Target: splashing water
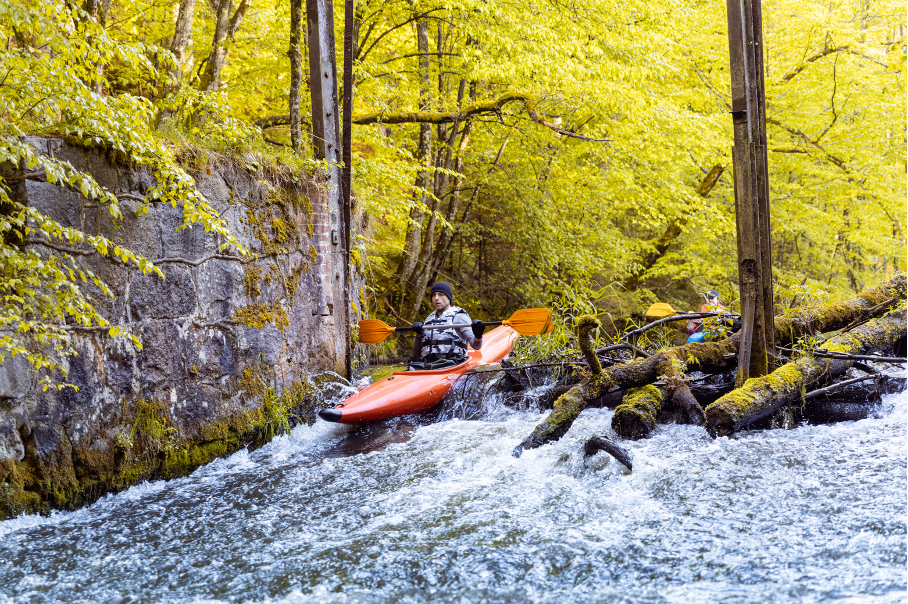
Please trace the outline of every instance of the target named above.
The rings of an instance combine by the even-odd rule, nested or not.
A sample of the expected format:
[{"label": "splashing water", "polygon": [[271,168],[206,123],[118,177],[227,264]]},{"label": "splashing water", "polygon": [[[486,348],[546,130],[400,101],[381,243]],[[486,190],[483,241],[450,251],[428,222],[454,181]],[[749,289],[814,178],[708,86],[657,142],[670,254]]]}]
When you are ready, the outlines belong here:
[{"label": "splashing water", "polygon": [[[603,453],[584,459],[580,444],[593,434],[611,434],[609,409],[587,409],[562,441],[512,458],[511,451],[540,421],[537,412],[508,410],[491,395],[469,408],[460,400],[435,416],[456,418],[428,425],[420,418],[399,418],[360,430],[322,422],[297,428],[255,452],[241,451],[178,480],[145,483],[76,512],[22,517],[0,523],[0,602],[261,602],[265,603],[480,602],[904,602],[906,590],[906,426],[908,394],[885,395],[875,418],[848,423],[743,433],[734,438],[710,439],[702,427],[661,425],[648,440],[621,443],[635,456],[633,474]],[[476,398],[488,384],[478,380],[463,396]],[[458,419],[464,412],[483,417],[483,422]]]}]

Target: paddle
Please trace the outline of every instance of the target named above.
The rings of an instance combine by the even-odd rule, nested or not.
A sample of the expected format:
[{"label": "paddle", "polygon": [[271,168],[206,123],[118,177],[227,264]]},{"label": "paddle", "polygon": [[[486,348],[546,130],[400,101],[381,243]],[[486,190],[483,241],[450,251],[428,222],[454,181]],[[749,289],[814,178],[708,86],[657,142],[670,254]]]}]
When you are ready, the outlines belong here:
[{"label": "paddle", "polygon": [[[551,318],[551,310],[543,308],[519,309],[507,319],[502,321],[484,322],[483,326],[494,326],[505,325],[510,327],[522,335],[538,335],[553,332],[553,324]],[[391,334],[397,332],[412,331],[413,327],[392,327],[379,320],[373,319],[359,321],[359,335],[361,343],[370,344],[376,344],[382,342]],[[461,328],[471,326],[467,324],[446,324],[442,325],[423,326],[423,330],[434,329],[441,329],[453,327]]]},{"label": "paddle", "polygon": [[669,303],[655,303],[648,308],[645,317],[660,318],[672,315],[679,314]]}]

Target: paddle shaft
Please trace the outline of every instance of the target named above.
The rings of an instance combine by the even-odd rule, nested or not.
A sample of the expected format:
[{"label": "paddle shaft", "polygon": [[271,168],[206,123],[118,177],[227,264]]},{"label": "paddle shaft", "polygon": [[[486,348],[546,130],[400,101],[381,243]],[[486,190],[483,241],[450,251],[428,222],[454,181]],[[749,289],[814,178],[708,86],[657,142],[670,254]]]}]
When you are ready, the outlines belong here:
[{"label": "paddle shaft", "polygon": [[[451,324],[439,325],[423,326],[422,329],[427,330],[436,329],[473,327],[472,323],[467,324]],[[487,327],[490,326],[499,326],[503,324],[503,321],[496,321],[492,322],[483,322],[482,325]],[[411,331],[415,328],[411,327],[397,327],[393,330],[396,332]]]}]

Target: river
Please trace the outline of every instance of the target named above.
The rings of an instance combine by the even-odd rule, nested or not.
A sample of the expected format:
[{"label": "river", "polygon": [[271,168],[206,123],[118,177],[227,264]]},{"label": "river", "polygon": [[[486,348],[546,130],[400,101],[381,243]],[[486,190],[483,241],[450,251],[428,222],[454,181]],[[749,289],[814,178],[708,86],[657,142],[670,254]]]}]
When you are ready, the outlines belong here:
[{"label": "river", "polygon": [[514,458],[510,453],[541,419],[537,413],[511,410],[488,396],[478,420],[453,419],[421,426],[404,417],[361,432],[320,421],[311,427],[300,426],[255,452],[242,451],[204,467],[182,479],[144,483],[78,511],[21,517],[0,523],[0,602],[246,603],[523,602],[905,602],[908,583],[906,572],[906,426],[908,394],[886,395],[872,419],[783,430],[751,431],[713,441],[701,427],[662,425],[649,440],[624,443],[635,459],[633,474],[603,453],[584,460],[580,445],[591,433],[610,433],[611,410],[587,409],[562,441]]}]

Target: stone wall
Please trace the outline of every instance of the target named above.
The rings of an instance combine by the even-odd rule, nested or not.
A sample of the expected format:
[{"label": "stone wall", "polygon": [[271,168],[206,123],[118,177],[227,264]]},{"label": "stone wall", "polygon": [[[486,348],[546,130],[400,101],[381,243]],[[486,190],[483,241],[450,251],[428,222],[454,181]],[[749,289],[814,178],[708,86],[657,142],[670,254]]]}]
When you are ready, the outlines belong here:
[{"label": "stone wall", "polygon": [[[79,388],[43,391],[21,357],[0,364],[0,518],[21,512],[74,507],[147,478],[179,476],[214,458],[267,439],[287,425],[289,412],[310,420],[313,410],[306,408],[311,374],[327,370],[344,374],[344,341],[350,330],[334,300],[342,300],[343,253],[328,225],[337,208],[326,207],[328,196],[313,179],[294,186],[232,162],[202,167],[195,176],[197,187],[255,257],[251,259],[220,250],[218,238],[197,226],[180,230],[183,209],[152,201],[147,216],[135,216],[154,180],[149,171],[116,163],[104,150],[88,149],[56,139],[30,138],[29,142],[37,149],[90,173],[119,199],[124,219],[114,222],[105,207],[25,172],[13,191],[27,203],[67,225],[120,242],[159,265],[167,279],[145,274],[84,248],[73,249],[73,259],[99,276],[116,295],[112,300],[91,287],[104,317],[141,338],[141,351],[99,329],[71,329],[78,355],[68,358],[68,381]],[[357,320],[361,276],[353,270],[351,322]],[[30,244],[42,254],[60,252],[36,243]]]}]

